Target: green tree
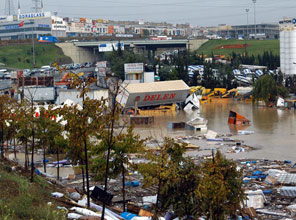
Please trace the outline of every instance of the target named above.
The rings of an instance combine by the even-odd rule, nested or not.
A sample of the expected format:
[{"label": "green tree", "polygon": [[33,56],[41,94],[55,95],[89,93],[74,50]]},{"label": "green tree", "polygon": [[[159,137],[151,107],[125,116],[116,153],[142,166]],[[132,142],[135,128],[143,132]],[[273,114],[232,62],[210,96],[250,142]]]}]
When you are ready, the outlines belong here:
[{"label": "green tree", "polygon": [[[125,180],[125,176],[128,171],[127,167],[132,167],[132,164],[129,163],[129,154],[135,154],[139,153],[143,151],[143,142],[145,141],[140,139],[139,135],[135,135],[133,132],[133,127],[129,126],[126,132],[123,131],[118,134],[114,136],[114,144],[113,149],[109,157],[113,159],[110,162],[109,167],[112,172],[109,172],[109,177],[115,177],[121,174],[122,178],[122,184],[123,206],[123,210],[126,210],[126,199]],[[105,158],[105,154],[108,150],[108,144],[105,139],[102,139],[98,146],[94,146],[92,152],[93,157],[92,162],[92,168],[94,172],[95,176],[97,180],[103,180],[106,174],[103,172],[106,168],[107,162]]]},{"label": "green tree", "polygon": [[144,57],[144,56],[137,54],[131,51],[121,50],[117,51],[114,51],[105,53],[106,60],[110,63],[111,69],[112,72],[116,74],[116,76],[123,80],[125,79],[124,68],[124,64],[127,63],[141,63],[141,62],[145,63],[146,61]]},{"label": "green tree", "polygon": [[139,165],[139,170],[144,177],[144,184],[147,188],[152,185],[157,185],[157,198],[155,206],[153,219],[158,219],[160,212],[167,208],[170,203],[167,203],[168,200],[172,200],[169,196],[168,192],[172,183],[178,178],[178,168],[183,158],[183,154],[185,150],[185,145],[181,145],[177,143],[175,143],[173,139],[169,138],[165,138],[163,144],[159,144],[159,148],[157,153],[153,151],[147,151],[145,154],[145,158],[150,162],[144,163]]},{"label": "green tree", "polygon": [[265,75],[261,77],[255,82],[255,84],[253,92],[253,101],[255,101],[264,100],[267,106],[270,102],[274,102],[276,101],[277,93],[278,95],[276,83],[273,77],[269,75]]},{"label": "green tree", "polygon": [[30,124],[29,110],[30,106],[28,104],[27,100],[25,100],[21,103],[18,104],[20,105],[15,106],[14,110],[15,116],[16,114],[17,125],[18,129],[16,137],[19,142],[22,143],[25,149],[25,170],[27,170],[29,166],[28,143],[29,144],[30,139],[31,135],[31,132],[28,125]]},{"label": "green tree", "polygon": [[196,190],[200,183],[201,179],[200,171],[200,167],[194,163],[191,159],[187,158],[182,158],[182,160],[176,164],[177,171],[177,175],[172,179],[170,175],[166,181],[167,187],[164,193],[163,197],[167,207],[172,207],[174,212],[180,219],[186,217],[184,218],[189,218],[194,213],[201,213],[200,206],[201,208],[200,200],[197,195]]},{"label": "green tree", "polygon": [[65,106],[57,112],[61,115],[66,122],[64,129],[67,133],[70,142],[69,145],[71,148],[69,151],[73,161],[76,162],[79,160],[81,160],[85,166],[86,176],[87,202],[88,208],[90,204],[89,189],[88,160],[88,147],[87,143],[90,143],[90,139],[94,136],[96,132],[99,132],[104,129],[103,119],[105,118],[104,113],[106,111],[105,100],[101,99],[101,100],[90,99],[86,94],[90,91],[89,87],[94,82],[91,80],[80,79],[76,78],[72,83],[71,86],[77,88],[80,92],[80,98],[82,98],[83,107],[78,108],[78,105],[70,106]]},{"label": "green tree", "polygon": [[212,159],[209,159],[202,164],[202,176],[201,182],[198,187],[196,191],[198,196],[201,200],[200,207],[197,207],[197,209],[201,208],[202,213],[206,216],[208,220],[224,220],[226,216],[230,216],[230,217],[235,219],[236,215],[237,215],[236,211],[240,208],[241,203],[245,197],[243,188],[242,187],[243,184],[242,179],[242,171],[237,171],[237,167],[235,162],[227,159],[218,151],[213,157]]},{"label": "green tree", "polygon": [[[11,101],[8,95],[4,95],[0,96],[0,129],[1,135],[0,133],[1,143],[1,154],[2,160],[4,157],[4,144],[5,140],[4,139],[5,133],[7,133],[7,122],[11,117]],[[8,141],[7,144],[8,146]]]}]

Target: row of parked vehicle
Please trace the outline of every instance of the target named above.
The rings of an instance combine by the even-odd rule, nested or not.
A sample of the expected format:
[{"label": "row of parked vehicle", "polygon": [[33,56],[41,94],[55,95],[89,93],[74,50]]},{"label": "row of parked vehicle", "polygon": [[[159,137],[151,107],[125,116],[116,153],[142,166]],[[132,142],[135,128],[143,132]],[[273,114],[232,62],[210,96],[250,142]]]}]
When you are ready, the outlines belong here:
[{"label": "row of parked vehicle", "polygon": [[86,62],[81,64],[75,63],[67,64],[60,66],[62,67],[66,67],[66,70],[75,70],[83,68],[88,68],[93,67],[93,63],[89,62]]},{"label": "row of parked vehicle", "polygon": [[[23,72],[24,76],[28,76],[40,74],[53,74],[57,72],[58,70],[57,68],[49,65],[45,65],[47,66],[43,66],[40,68],[36,68],[29,70],[31,69],[24,69]],[[61,65],[60,67],[63,68],[65,67],[66,70],[75,70],[85,68],[89,68],[93,66],[93,63],[89,62],[87,62],[80,64],[74,63]]]}]

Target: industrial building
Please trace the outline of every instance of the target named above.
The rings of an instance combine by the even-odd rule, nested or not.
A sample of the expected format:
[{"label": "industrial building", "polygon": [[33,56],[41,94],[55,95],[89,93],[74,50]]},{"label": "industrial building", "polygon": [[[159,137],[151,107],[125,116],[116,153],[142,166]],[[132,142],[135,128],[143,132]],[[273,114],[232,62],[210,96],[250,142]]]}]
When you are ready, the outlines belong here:
[{"label": "industrial building", "polygon": [[281,71],[286,75],[295,75],[296,73],[296,19],[294,18],[286,18],[279,22],[280,28],[280,63]]},{"label": "industrial building", "polygon": [[[215,31],[217,35],[225,38],[227,37],[235,39],[242,37],[247,39],[251,39],[255,38],[255,26],[254,24],[250,24],[248,25],[235,25],[231,26],[227,25],[218,25],[220,26],[214,28],[213,30]],[[256,24],[256,38],[263,39],[278,39],[279,37],[279,25],[277,24],[269,24],[265,23],[267,24]]]},{"label": "industrial building", "polygon": [[[21,13],[21,8],[19,3],[17,13],[10,14],[5,16],[0,16],[0,40],[10,40],[27,39],[32,37],[36,38],[41,35],[52,35],[52,23],[51,12],[43,12],[43,5],[42,2],[40,8],[36,8],[36,11],[31,13]],[[9,13],[13,12],[13,10],[9,10]]]}]

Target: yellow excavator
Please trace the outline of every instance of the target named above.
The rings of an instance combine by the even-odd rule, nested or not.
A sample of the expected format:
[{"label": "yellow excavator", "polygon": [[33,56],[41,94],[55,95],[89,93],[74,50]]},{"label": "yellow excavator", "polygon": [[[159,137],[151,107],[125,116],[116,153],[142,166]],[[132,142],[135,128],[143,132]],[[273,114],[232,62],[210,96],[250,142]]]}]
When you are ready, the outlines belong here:
[{"label": "yellow excavator", "polygon": [[196,95],[202,95],[206,94],[207,90],[205,87],[199,86],[194,86],[190,88],[190,92],[191,94],[196,93]]},{"label": "yellow excavator", "polygon": [[214,90],[212,90],[208,89],[206,93],[206,94],[203,95],[203,98],[206,99],[210,98],[211,97],[222,97],[227,91],[227,89],[225,88],[214,88]]},{"label": "yellow excavator", "polygon": [[235,97],[239,95],[238,93],[238,89],[234,88],[235,89],[231,89],[227,91],[223,96],[222,94],[222,98],[231,98]]},{"label": "yellow excavator", "polygon": [[55,62],[50,65],[57,68],[56,69],[60,72],[59,73],[65,72],[63,71],[66,71],[66,66],[65,66],[61,68],[58,64],[59,63]]}]

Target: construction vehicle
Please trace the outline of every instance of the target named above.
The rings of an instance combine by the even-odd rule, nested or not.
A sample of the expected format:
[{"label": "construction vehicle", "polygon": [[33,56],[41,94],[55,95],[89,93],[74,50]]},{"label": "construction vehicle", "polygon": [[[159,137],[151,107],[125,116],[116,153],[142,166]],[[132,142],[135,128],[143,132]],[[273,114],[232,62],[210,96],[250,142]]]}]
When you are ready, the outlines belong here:
[{"label": "construction vehicle", "polygon": [[78,78],[84,76],[84,74],[85,73],[81,72],[77,74],[73,73],[70,72],[71,73],[66,72],[68,73],[65,73],[61,80],[62,81],[55,82],[56,87],[57,86],[60,85],[64,85],[69,86],[71,82],[71,78],[72,79]]},{"label": "construction vehicle", "polygon": [[56,69],[60,72],[59,73],[65,72],[63,71],[66,71],[66,66],[65,66],[61,68],[58,64],[59,63],[55,62],[50,65],[57,68]]},{"label": "construction vehicle", "polygon": [[209,99],[211,97],[221,97],[227,92],[226,88],[214,88],[214,90],[206,89],[207,94],[206,92],[205,96],[204,94],[202,98],[205,100]]},{"label": "construction vehicle", "polygon": [[222,94],[222,98],[233,98],[237,96],[238,96],[238,89],[234,88],[235,89],[231,89],[227,91],[223,96]]},{"label": "construction vehicle", "polygon": [[206,88],[201,86],[194,86],[190,88],[190,92],[191,94],[194,93],[197,95],[205,95],[206,93]]}]

